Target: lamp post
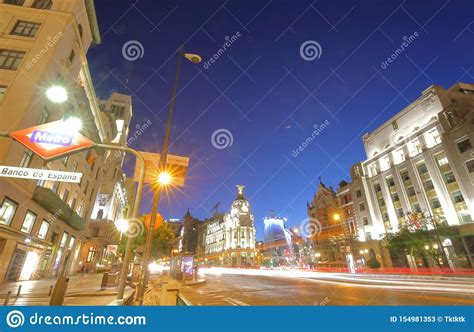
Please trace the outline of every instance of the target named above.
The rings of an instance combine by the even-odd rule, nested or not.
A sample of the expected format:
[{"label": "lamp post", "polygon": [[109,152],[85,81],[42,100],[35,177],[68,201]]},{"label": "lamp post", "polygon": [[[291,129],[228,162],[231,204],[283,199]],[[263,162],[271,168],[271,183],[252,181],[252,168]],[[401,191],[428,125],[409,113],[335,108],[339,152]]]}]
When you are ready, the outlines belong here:
[{"label": "lamp post", "polygon": [[[162,192],[163,186],[170,182],[171,177],[164,174],[167,173],[167,158],[170,132],[177,90],[180,74],[182,58],[184,57],[193,63],[197,63],[201,62],[201,56],[194,54],[184,53],[184,48],[182,45],[178,51],[178,59],[175,80],[173,87],[165,133],[163,144],[163,148],[160,154],[160,158],[158,168],[159,174],[157,187],[154,191],[154,195],[149,228],[145,245],[145,251],[143,260],[144,270],[141,275],[137,295],[137,300],[142,306],[145,288],[148,283],[149,276],[148,261],[149,261],[152,248],[154,227],[157,215],[160,197]],[[159,182],[163,180],[163,184]]]}]

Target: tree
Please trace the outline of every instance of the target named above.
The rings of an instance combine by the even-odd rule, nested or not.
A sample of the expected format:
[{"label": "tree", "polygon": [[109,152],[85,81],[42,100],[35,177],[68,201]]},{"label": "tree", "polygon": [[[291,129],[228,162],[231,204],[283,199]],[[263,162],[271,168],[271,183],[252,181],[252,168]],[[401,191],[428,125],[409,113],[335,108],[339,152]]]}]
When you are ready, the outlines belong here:
[{"label": "tree", "polygon": [[[435,261],[437,265],[441,267],[439,260],[442,259],[445,265],[447,265],[447,261],[442,247],[441,236],[453,236],[453,230],[448,225],[437,222],[432,218],[420,215],[413,218],[408,218],[405,224],[401,227],[397,233],[389,233],[385,235],[384,240],[388,249],[400,252],[404,252],[413,257],[417,256],[421,256],[424,261],[425,265],[428,265],[427,256],[431,257]],[[433,243],[436,243],[436,249],[433,250]],[[426,250],[427,245],[430,249]]]},{"label": "tree", "polygon": [[[155,231],[153,238],[153,242],[151,256],[152,259],[156,259],[165,257],[169,256],[173,247],[173,243],[175,239],[175,235],[171,227],[164,223]],[[141,234],[134,238],[132,247],[132,251],[136,251],[139,246],[145,245],[148,231],[145,227],[144,230]],[[127,241],[127,237],[123,236],[119,245],[118,249],[119,255],[123,255],[125,251]],[[143,220],[144,216],[139,219]]]}]

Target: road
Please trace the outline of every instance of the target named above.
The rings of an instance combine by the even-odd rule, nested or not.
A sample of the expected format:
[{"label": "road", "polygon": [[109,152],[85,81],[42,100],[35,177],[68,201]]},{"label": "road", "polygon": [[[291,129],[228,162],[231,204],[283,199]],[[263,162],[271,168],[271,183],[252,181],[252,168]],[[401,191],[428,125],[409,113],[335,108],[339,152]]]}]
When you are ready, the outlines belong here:
[{"label": "road", "polygon": [[288,305],[292,306],[305,305],[400,305],[474,305],[474,278],[451,278],[447,279],[426,277],[418,279],[407,276],[375,276],[322,273],[312,273],[264,272],[233,269],[222,269],[217,272],[210,269],[199,272],[208,280],[204,285],[184,287],[182,291],[183,295],[195,305],[223,306],[273,305]]}]

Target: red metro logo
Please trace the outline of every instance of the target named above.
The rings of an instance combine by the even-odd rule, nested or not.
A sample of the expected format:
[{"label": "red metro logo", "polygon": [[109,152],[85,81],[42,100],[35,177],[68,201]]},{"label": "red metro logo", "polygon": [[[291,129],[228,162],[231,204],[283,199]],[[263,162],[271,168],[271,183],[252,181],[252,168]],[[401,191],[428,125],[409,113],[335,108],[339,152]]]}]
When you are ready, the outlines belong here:
[{"label": "red metro logo", "polygon": [[61,120],[13,132],[9,134],[10,136],[42,158],[46,160],[58,157],[62,155],[85,149],[92,146],[95,143],[85,137],[78,132],[74,132],[68,125],[67,121]]}]

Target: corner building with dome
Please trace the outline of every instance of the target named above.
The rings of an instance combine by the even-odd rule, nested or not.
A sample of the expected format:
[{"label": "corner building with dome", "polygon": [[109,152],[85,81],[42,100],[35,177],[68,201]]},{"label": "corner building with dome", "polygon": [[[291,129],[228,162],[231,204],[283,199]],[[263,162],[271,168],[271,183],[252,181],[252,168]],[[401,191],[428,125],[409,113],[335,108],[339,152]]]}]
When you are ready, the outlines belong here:
[{"label": "corner building with dome", "polygon": [[237,196],[231,206],[230,213],[216,213],[210,218],[206,219],[200,227],[198,243],[198,257],[202,265],[221,266],[249,267],[255,265],[256,261],[256,256],[254,218],[251,212],[249,203],[243,194],[244,186],[237,184]]}]

